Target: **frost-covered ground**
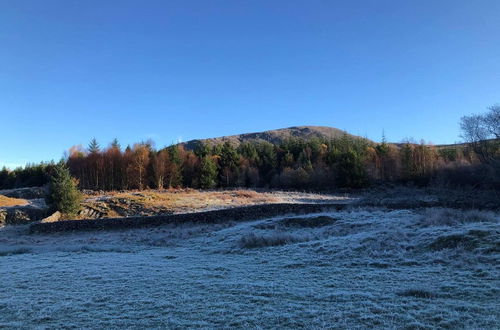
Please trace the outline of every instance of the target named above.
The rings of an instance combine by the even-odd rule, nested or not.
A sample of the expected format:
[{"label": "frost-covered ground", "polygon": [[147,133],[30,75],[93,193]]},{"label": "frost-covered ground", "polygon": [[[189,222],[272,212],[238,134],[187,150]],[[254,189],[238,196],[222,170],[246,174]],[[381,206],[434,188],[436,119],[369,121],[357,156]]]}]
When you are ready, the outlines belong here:
[{"label": "frost-covered ground", "polygon": [[29,235],[24,225],[0,228],[0,327],[79,328],[238,327],[278,328],[285,327],[324,328],[401,328],[498,328],[500,323],[500,262],[499,214],[472,211],[464,212],[442,209],[386,211],[382,209],[359,209],[333,213],[271,219],[220,225],[183,225],[121,231],[39,235]]}]

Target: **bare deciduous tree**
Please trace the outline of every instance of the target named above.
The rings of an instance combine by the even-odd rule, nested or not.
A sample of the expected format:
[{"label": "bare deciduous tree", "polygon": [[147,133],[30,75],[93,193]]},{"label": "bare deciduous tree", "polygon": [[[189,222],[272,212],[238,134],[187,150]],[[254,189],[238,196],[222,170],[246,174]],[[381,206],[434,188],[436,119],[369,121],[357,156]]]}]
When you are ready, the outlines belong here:
[{"label": "bare deciduous tree", "polygon": [[491,134],[497,139],[500,139],[500,105],[494,105],[489,108],[490,112],[486,114],[485,119],[485,124],[488,131]]},{"label": "bare deciduous tree", "polygon": [[498,141],[494,140],[500,138],[500,106],[496,105],[489,108],[489,112],[485,114],[476,114],[462,117],[460,125],[462,132],[462,138],[471,145],[481,162],[488,163],[495,159],[498,153],[499,149]]}]

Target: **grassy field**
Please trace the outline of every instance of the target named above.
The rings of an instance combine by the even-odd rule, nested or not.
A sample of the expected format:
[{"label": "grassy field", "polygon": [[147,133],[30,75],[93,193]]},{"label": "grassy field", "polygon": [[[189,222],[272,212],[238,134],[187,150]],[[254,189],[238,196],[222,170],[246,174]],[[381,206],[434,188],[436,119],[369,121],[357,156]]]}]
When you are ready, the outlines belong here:
[{"label": "grassy field", "polygon": [[236,223],[230,222],[213,225],[173,225],[144,229],[40,235],[28,234],[26,225],[0,228],[0,276],[5,290],[0,290],[0,327],[83,328],[179,328],[192,327],[215,328],[410,328],[414,329],[447,328],[496,329],[500,321],[498,297],[500,293],[500,215],[494,212],[473,210],[465,211],[443,208],[392,211],[381,208],[365,207],[336,212],[282,217]]}]

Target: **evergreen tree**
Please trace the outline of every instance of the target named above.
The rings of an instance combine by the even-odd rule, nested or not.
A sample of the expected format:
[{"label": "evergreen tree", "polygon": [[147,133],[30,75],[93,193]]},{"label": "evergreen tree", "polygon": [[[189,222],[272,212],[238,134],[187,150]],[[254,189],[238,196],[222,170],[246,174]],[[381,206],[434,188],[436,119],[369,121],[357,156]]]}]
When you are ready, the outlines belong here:
[{"label": "evergreen tree", "polygon": [[100,149],[100,145],[99,144],[95,138],[93,138],[90,142],[88,146],[88,150],[91,154],[98,153],[99,153]]},{"label": "evergreen tree", "polygon": [[180,187],[183,181],[182,170],[182,162],[180,150],[178,146],[174,145],[167,148],[169,154],[169,159],[170,161],[168,165],[167,174],[167,182],[169,187]]},{"label": "evergreen tree", "polygon": [[414,179],[416,175],[416,170],[414,160],[414,146],[408,142],[406,142],[401,148],[400,153],[401,157],[402,171],[402,176],[404,180],[406,180],[410,181]]},{"label": "evergreen tree", "polygon": [[238,153],[250,161],[252,165],[254,165],[258,163],[259,159],[258,153],[256,148],[255,143],[251,143],[247,142],[246,143],[242,143],[238,148]]},{"label": "evergreen tree", "polygon": [[278,166],[277,155],[275,148],[275,146],[267,142],[259,143],[257,149],[259,156],[259,163],[258,165],[260,177],[264,184],[270,184],[271,180],[275,173]]},{"label": "evergreen tree", "polygon": [[307,171],[311,171],[313,168],[310,156],[309,155],[310,153],[305,149],[302,151],[301,151],[297,160],[298,165],[300,165],[297,167],[300,167]]},{"label": "evergreen tree", "polygon": [[121,149],[121,146],[117,138],[114,138],[112,142],[111,143],[111,148],[119,150]]},{"label": "evergreen tree", "polygon": [[4,166],[0,172],[0,189],[5,189],[10,188],[9,185],[9,183],[10,171]]},{"label": "evergreen tree", "polygon": [[287,151],[282,160],[281,161],[281,166],[284,168],[292,168],[294,165],[294,158],[293,154],[288,151]]},{"label": "evergreen tree", "polygon": [[220,158],[220,182],[225,186],[230,186],[234,184],[238,176],[239,162],[240,157],[235,148],[227,141],[223,146],[221,151]]},{"label": "evergreen tree", "polygon": [[367,182],[367,176],[366,172],[365,167],[361,158],[357,153],[352,150],[348,151],[340,154],[338,160],[336,168],[336,182],[339,187],[350,188],[360,188],[366,186]]},{"label": "evergreen tree", "polygon": [[385,135],[385,131],[383,131],[382,135],[382,139],[381,143],[376,146],[377,153],[381,156],[385,156],[388,152],[389,150],[389,146],[387,143]]},{"label": "evergreen tree", "polygon": [[200,166],[200,176],[199,180],[200,188],[204,189],[208,189],[216,187],[217,171],[217,167],[215,163],[211,157],[206,156],[202,158]]},{"label": "evergreen tree", "polygon": [[69,170],[65,165],[60,163],[51,168],[49,192],[47,202],[53,211],[59,211],[67,215],[74,215],[80,210],[81,195],[77,188],[77,183],[75,179],[71,177]]},{"label": "evergreen tree", "polygon": [[211,148],[206,144],[200,141],[199,140],[196,144],[196,145],[194,148],[194,152],[197,157],[201,159],[206,156],[210,155],[211,151]]}]

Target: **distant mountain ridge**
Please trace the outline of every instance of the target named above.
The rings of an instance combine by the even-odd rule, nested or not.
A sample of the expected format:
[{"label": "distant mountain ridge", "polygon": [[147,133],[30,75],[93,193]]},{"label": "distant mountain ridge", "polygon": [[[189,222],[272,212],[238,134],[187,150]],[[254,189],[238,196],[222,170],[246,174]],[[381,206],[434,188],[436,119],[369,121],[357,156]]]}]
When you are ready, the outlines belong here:
[{"label": "distant mountain ridge", "polygon": [[200,143],[203,143],[212,146],[228,142],[236,147],[245,142],[268,142],[274,144],[279,144],[290,138],[298,138],[308,140],[314,138],[322,138],[331,139],[340,137],[347,133],[348,136],[362,138],[350,134],[345,131],[336,128],[323,126],[295,126],[293,127],[271,130],[261,132],[249,133],[205,139],[196,139],[181,143],[186,149],[191,150],[195,149]]}]

